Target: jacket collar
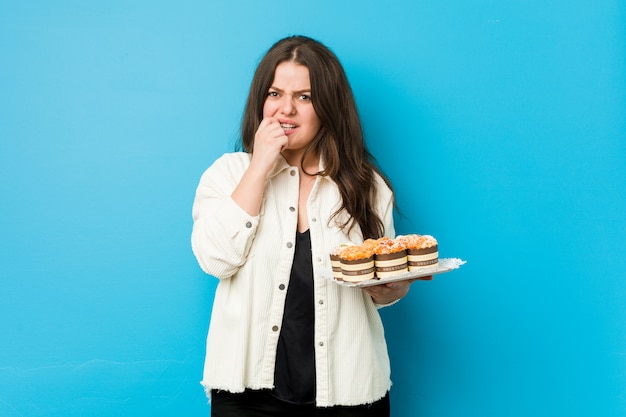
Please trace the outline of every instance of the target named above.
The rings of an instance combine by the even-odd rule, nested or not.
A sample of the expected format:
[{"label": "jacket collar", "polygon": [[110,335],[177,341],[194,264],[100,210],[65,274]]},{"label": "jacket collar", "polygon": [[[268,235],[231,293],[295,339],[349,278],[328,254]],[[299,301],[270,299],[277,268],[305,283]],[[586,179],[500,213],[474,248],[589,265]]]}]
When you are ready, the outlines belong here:
[{"label": "jacket collar", "polygon": [[[273,168],[268,175],[267,178],[272,178],[277,175],[284,171],[294,167],[288,164],[281,154],[277,160]],[[325,168],[325,164],[323,159],[321,156],[319,166],[321,172]],[[330,180],[330,177],[321,176],[320,178],[326,179]]]}]

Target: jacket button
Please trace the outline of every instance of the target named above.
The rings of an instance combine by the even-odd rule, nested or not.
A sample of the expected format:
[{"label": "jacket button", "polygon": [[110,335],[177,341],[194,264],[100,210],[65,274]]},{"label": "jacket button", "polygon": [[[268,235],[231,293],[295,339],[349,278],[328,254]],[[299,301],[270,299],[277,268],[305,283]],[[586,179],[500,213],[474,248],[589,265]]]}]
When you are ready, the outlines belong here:
[{"label": "jacket button", "polygon": [[324,302],[323,300],[319,300],[318,302],[321,306],[322,304],[323,306]]},{"label": "jacket button", "polygon": [[284,290],[285,289],[285,285],[284,284],[280,284],[279,287],[280,290]]},{"label": "jacket button", "polygon": [[295,170],[291,170],[290,173],[291,176],[295,176],[296,174]]},{"label": "jacket button", "polygon": [[295,208],[293,207],[289,207],[289,211],[294,212],[295,212]]},{"label": "jacket button", "polygon": [[246,228],[250,228],[252,227],[252,223],[251,222],[247,222],[246,224]]},{"label": "jacket button", "polygon": [[278,331],[279,327],[275,325],[272,327],[272,329],[274,332]]},{"label": "jacket button", "polygon": [[291,242],[289,242],[286,244],[287,248],[291,248],[293,247],[293,243]]},{"label": "jacket button", "polygon": [[319,346],[322,347],[324,346],[324,342],[319,342]]}]

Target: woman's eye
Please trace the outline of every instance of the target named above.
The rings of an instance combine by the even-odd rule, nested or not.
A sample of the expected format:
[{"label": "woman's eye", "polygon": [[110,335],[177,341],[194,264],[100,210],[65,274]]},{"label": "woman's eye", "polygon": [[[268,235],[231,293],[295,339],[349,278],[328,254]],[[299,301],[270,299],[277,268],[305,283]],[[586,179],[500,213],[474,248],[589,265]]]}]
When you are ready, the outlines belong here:
[{"label": "woman's eye", "polygon": [[304,101],[309,101],[311,99],[310,95],[305,94],[301,94],[303,95],[300,95],[300,99]]},{"label": "woman's eye", "polygon": [[278,95],[278,93],[274,91],[269,91],[267,95],[269,97],[277,97]]}]

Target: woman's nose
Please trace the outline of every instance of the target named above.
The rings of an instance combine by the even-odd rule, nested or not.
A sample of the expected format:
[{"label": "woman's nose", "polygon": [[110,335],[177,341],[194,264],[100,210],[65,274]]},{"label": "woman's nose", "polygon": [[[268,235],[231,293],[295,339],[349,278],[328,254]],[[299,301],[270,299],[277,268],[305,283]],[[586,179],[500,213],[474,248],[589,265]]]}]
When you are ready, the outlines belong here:
[{"label": "woman's nose", "polygon": [[281,111],[285,114],[290,114],[294,113],[295,109],[295,108],[292,97],[285,95],[281,104]]}]

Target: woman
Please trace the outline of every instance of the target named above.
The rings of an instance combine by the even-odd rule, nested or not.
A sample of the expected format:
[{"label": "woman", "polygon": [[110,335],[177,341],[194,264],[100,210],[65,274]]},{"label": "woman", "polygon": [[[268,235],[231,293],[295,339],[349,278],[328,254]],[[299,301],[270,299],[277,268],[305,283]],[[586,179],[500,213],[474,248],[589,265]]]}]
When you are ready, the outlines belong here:
[{"label": "woman", "polygon": [[343,243],[394,235],[392,190],[375,165],[365,144],[356,106],[345,72],[335,55],[322,44],[305,36],[283,38],[271,47],[258,66],[252,82],[242,122],[242,151],[223,155],[202,176],[194,202],[192,242],[193,251],[203,270],[219,279],[208,336],[203,385],[212,401],[212,416],[389,416],[390,368],[383,328],[377,309],[398,300],[408,293],[409,281],[358,289],[343,287],[330,281],[329,251]]}]

